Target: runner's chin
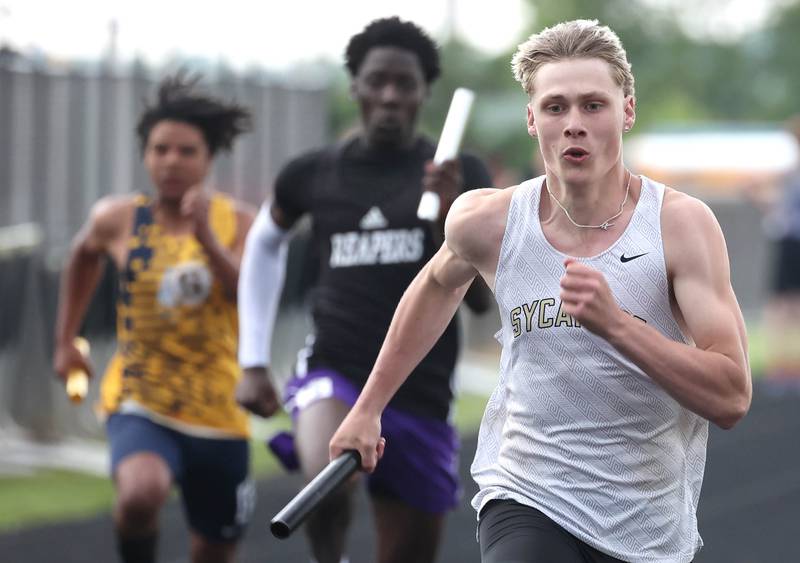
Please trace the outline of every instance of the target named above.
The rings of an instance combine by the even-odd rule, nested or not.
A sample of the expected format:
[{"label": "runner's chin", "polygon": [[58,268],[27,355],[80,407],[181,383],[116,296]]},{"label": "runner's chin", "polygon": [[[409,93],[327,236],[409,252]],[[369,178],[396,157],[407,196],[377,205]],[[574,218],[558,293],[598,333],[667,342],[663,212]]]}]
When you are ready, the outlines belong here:
[{"label": "runner's chin", "polygon": [[402,143],[404,136],[404,129],[400,123],[395,121],[389,121],[378,123],[372,128],[372,140],[378,144],[388,146],[398,146]]}]

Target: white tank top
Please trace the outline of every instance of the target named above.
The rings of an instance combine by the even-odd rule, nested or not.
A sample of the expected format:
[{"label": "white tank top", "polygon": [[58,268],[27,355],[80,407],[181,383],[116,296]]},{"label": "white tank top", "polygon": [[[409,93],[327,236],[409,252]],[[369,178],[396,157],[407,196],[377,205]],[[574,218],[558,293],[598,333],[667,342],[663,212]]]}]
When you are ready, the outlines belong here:
[{"label": "white tank top", "polygon": [[[501,315],[501,375],[482,420],[472,474],[480,490],[471,503],[478,512],[491,499],[510,499],[538,509],[577,538],[611,556],[630,562],[689,562],[702,544],[697,528],[696,511],[705,465],[708,422],[677,403],[639,368],[601,338],[583,328],[561,310],[558,291],[566,256],[552,247],[544,237],[539,220],[539,204],[544,176],[523,183],[512,196],[496,275],[495,292]],[[641,195],[625,233],[602,254],[579,260],[604,274],[620,307],[674,341],[687,342],[671,312],[660,222],[664,186],[642,176]]]}]

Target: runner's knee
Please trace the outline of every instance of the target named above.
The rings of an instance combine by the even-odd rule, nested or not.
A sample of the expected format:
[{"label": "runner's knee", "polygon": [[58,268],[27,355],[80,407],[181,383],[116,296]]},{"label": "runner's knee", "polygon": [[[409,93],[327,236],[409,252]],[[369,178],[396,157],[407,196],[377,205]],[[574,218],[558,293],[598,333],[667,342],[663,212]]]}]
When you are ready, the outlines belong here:
[{"label": "runner's knee", "polygon": [[123,460],[118,467],[116,475],[117,495],[117,508],[118,514],[126,524],[147,523],[156,515],[167,499],[171,488],[171,475],[165,463],[159,458],[152,454],[136,454],[129,459]]}]

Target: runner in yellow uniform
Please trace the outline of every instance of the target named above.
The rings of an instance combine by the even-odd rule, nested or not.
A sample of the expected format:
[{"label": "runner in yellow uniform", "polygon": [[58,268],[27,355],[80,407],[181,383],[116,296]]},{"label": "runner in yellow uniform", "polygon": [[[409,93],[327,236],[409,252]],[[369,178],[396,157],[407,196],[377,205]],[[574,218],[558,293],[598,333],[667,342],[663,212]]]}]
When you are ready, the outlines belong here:
[{"label": "runner in yellow uniform", "polygon": [[249,127],[250,115],[245,109],[195,92],[194,83],[179,77],[163,81],[155,104],[145,109],[137,127],[145,166],[157,191],[153,197],[137,194],[108,196],[95,203],[88,220],[75,239],[62,276],[57,325],[54,368],[62,378],[73,368],[90,369],[73,344],[108,255],[119,270],[117,351],[108,368],[101,390],[101,409],[107,416],[107,428],[117,497],[114,518],[122,562],[155,562],[159,511],[167,499],[173,483],[178,484],[191,530],[192,561],[230,563],[253,506],[252,485],[248,479],[249,456],[247,416],[236,404],[234,394],[239,375],[237,360],[236,286],[244,239],[253,219],[253,212],[224,194],[208,192],[203,186],[217,150],[230,149],[235,138]]},{"label": "runner in yellow uniform", "polygon": [[[240,374],[235,358],[237,347],[237,325],[235,305],[219,282],[214,283],[207,258],[201,244],[193,236],[176,236],[165,233],[163,227],[153,221],[152,200],[144,195],[135,198],[134,226],[128,245],[128,259],[120,277],[117,328],[118,350],[107,371],[102,387],[102,409],[107,412],[139,412],[166,425],[183,429],[192,434],[221,435],[245,437],[247,433],[247,417],[234,401],[234,388]],[[212,230],[222,246],[230,248],[236,241],[237,220],[234,204],[227,196],[215,193],[210,202],[209,215]]]}]

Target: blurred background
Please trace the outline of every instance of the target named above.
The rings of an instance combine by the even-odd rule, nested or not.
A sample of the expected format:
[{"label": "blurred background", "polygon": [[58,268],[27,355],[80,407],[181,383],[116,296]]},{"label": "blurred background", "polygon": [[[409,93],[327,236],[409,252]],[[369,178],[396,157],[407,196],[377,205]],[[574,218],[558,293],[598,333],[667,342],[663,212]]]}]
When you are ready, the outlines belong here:
[{"label": "blurred background", "polygon": [[[57,531],[106,514],[112,502],[102,428],[92,410],[96,384],[84,405],[70,406],[50,367],[58,275],[70,241],[95,200],[106,194],[150,189],[133,132],[135,120],[160,77],[182,68],[201,73],[208,89],[248,105],[255,115],[255,131],[241,138],[232,154],[218,157],[211,183],[256,205],[269,196],[274,176],[289,158],[334,139],[357,124],[357,109],[350,98],[341,56],[349,37],[375,18],[396,15],[422,25],[442,46],[443,72],[421,117],[421,130],[436,139],[455,87],[471,87],[478,95],[464,146],[489,162],[497,188],[512,185],[542,172],[525,126],[525,95],[512,77],[509,62],[516,45],[534,31],[568,18],[597,18],[620,34],[636,77],[637,121],[625,144],[625,162],[632,169],[701,198],[715,211],[727,239],[734,287],[748,323],[756,398],[745,429],[711,437],[706,488],[701,499],[700,527],[709,544],[697,561],[797,561],[790,534],[800,532],[800,457],[796,431],[800,429],[800,394],[766,385],[763,376],[770,351],[763,317],[770,298],[774,227],[760,193],[778,187],[783,176],[798,166],[798,144],[783,123],[800,110],[800,0],[433,0],[258,3],[239,0],[208,2],[0,0],[0,507],[0,552],[13,549],[11,561],[38,561],[34,547]],[[498,350],[491,338],[500,321],[492,314],[478,319],[464,314],[463,327],[468,345],[458,373],[459,400],[457,420],[464,437],[467,464],[485,398],[495,382]],[[285,377],[307,328],[304,305],[308,282],[302,232],[293,243],[276,344],[276,372]],[[115,273],[107,272],[83,329],[92,342],[94,367],[101,372],[113,348]],[[259,444],[255,472],[268,481],[278,472]],[[282,418],[256,422],[255,442],[288,422]],[[705,508],[714,542],[703,531]],[[460,541],[474,536],[469,519]],[[97,541],[110,542],[110,526]]]}]

